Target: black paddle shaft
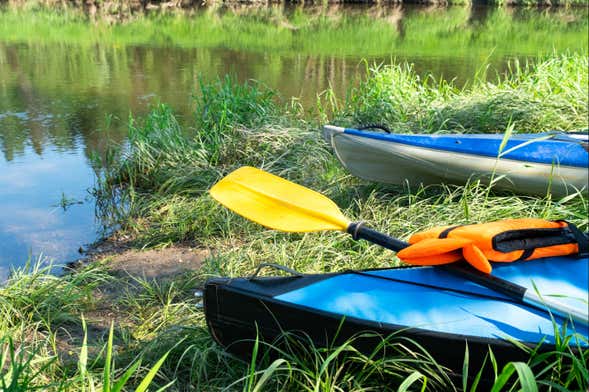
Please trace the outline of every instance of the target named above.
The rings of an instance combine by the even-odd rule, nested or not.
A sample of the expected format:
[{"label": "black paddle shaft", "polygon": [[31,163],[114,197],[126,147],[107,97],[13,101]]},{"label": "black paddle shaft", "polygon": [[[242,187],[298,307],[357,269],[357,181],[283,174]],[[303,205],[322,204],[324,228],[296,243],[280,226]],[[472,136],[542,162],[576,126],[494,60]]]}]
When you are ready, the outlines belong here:
[{"label": "black paddle shaft", "polygon": [[393,251],[397,252],[411,245],[408,243],[389,236],[369,228],[364,225],[363,222],[353,222],[348,226],[347,231],[355,240],[364,239],[368,241],[382,246]]},{"label": "black paddle shaft", "polygon": [[[475,269],[464,263],[454,263],[452,264],[442,265],[437,267],[453,274],[458,275],[471,281],[494,290],[518,301],[522,301],[527,290],[526,288],[497,277],[484,273]],[[409,246],[410,244],[374,230],[367,227],[361,222],[353,222],[348,226],[347,231],[355,240],[364,239],[368,241],[382,246],[393,251],[397,252]]]},{"label": "black paddle shaft", "polygon": [[519,301],[523,301],[527,288],[500,278],[477,270],[473,268],[465,262],[456,263],[437,266],[440,268],[451,273],[462,277],[503,294],[511,298]]}]

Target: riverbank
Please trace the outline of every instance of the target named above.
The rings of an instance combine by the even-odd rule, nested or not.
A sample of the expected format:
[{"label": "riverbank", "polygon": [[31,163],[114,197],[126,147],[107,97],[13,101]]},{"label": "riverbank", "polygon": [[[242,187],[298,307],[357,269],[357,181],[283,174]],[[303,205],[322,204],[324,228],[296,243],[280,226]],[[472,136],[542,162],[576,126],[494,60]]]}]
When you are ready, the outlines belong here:
[{"label": "riverbank", "polygon": [[[225,5],[198,9],[188,13],[178,12],[142,14],[112,27],[107,20],[93,19],[74,7],[63,11],[44,8],[9,8],[0,13],[0,38],[6,43],[21,43],[34,42],[38,45],[60,44],[92,49],[97,45],[121,47],[147,45],[170,48],[216,48],[220,46],[234,50],[246,48],[252,52],[288,55],[356,56],[360,53],[367,58],[390,56],[392,47],[396,56],[401,58],[417,54],[447,58],[449,53],[463,57],[468,53],[485,58],[506,54],[535,57],[567,48],[572,51],[587,50],[587,43],[583,41],[589,24],[587,8],[569,9],[563,8],[547,9],[541,12],[536,9],[504,9],[486,6],[471,7],[381,6],[283,6],[255,7]],[[79,56],[89,56],[85,51]]]},{"label": "riverbank", "polygon": [[[303,2],[292,0],[274,0],[270,1],[252,0],[245,2],[237,0],[210,0],[202,2],[191,0],[151,0],[101,1],[95,0],[82,2],[75,0],[62,1],[52,0],[45,0],[41,3],[28,0],[1,0],[0,5],[6,4],[12,7],[30,8],[39,6],[63,9],[64,7],[81,9],[91,18],[99,18],[114,23],[124,22],[134,17],[134,15],[152,12],[189,11],[205,7],[217,7],[221,5],[225,7],[242,9],[247,8],[253,8],[278,7],[292,5],[309,7],[336,8],[342,5],[353,4],[358,4],[358,1],[348,0],[309,1]],[[369,0],[360,2],[365,5],[374,5],[387,7],[405,5],[447,6],[451,5],[466,6],[490,6],[499,7],[503,6],[516,7],[585,7],[589,4],[588,0],[487,0],[483,1],[471,0]]]},{"label": "riverbank", "polygon": [[[261,262],[274,262],[304,272],[323,272],[399,265],[392,253],[337,233],[287,234],[268,231],[231,213],[209,198],[206,190],[221,177],[241,165],[258,166],[328,195],[352,218],[369,222],[377,229],[401,238],[431,225],[470,223],[512,217],[565,218],[587,231],[589,210],[585,193],[559,200],[495,193],[477,183],[459,187],[431,187],[412,192],[400,187],[371,183],[354,178],[342,169],[320,137],[319,126],[327,122],[343,125],[382,121],[394,130],[432,132],[443,130],[502,132],[511,127],[524,133],[556,129],[570,130],[587,127],[588,61],[584,54],[554,56],[529,66],[513,64],[509,75],[472,81],[459,89],[450,82],[421,78],[406,64],[370,69],[367,78],[343,99],[328,92],[319,97],[316,108],[304,108],[295,100],[286,102],[273,91],[255,82],[239,83],[230,78],[202,83],[195,99],[194,124],[188,129],[179,125],[171,108],[159,104],[148,116],[130,121],[128,146],[108,154],[96,190],[101,215],[120,227],[117,235],[124,240],[126,251],[116,254],[116,247],[106,250],[111,253],[73,273],[58,278],[34,267],[17,273],[0,290],[0,330],[4,350],[0,362],[7,372],[2,381],[14,384],[16,391],[34,387],[51,390],[86,390],[122,380],[129,386],[151,381],[151,388],[168,385],[171,390],[363,390],[384,385],[395,391],[404,379],[414,387],[453,390],[470,389],[476,381],[464,385],[448,374],[431,372],[432,363],[426,360],[417,369],[403,365],[403,360],[360,362],[361,366],[348,366],[358,360],[329,349],[309,348],[306,357],[284,351],[279,362],[243,363],[231,357],[213,342],[194,294],[210,276],[249,276]],[[507,378],[507,384],[521,387],[535,383],[583,390],[587,388],[586,351],[571,363],[564,361],[571,349],[561,346],[544,358],[532,356],[522,372],[513,373],[513,368],[497,369],[497,385]],[[388,374],[396,374],[398,383],[391,385]]]}]

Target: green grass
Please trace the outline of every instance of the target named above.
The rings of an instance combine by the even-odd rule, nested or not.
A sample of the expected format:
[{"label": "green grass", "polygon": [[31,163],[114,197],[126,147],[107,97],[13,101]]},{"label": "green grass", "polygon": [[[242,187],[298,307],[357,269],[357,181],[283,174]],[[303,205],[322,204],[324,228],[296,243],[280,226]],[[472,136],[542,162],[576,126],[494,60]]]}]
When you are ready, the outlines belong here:
[{"label": "green grass", "polygon": [[[465,368],[470,370],[471,378],[460,379],[441,366],[420,346],[399,334],[387,337],[370,353],[358,351],[356,343],[370,333],[360,334],[338,344],[320,348],[306,338],[286,333],[273,342],[256,342],[250,363],[239,362],[213,342],[206,328],[202,311],[196,307],[193,293],[195,285],[208,275],[200,272],[182,276],[164,283],[142,279],[135,285],[128,278],[110,276],[107,263],[90,266],[76,273],[86,279],[84,283],[72,275],[58,279],[47,274],[48,270],[38,269],[27,275],[41,283],[31,288],[28,293],[47,292],[47,288],[57,289],[52,295],[36,296],[42,302],[64,293],[60,289],[75,284],[78,289],[91,291],[103,301],[111,286],[95,286],[94,279],[104,282],[105,276],[112,286],[126,287],[130,290],[109,301],[106,309],[116,312],[117,323],[104,325],[104,319],[97,319],[93,312],[95,304],[78,304],[79,315],[60,328],[55,325],[40,323],[16,323],[9,329],[3,327],[0,342],[0,364],[4,370],[0,378],[0,387],[8,391],[50,390],[106,390],[109,385],[111,391],[130,390],[148,385],[154,390],[160,387],[175,390],[317,391],[422,390],[488,390],[489,386],[478,380],[479,368],[469,369],[468,355],[465,355]],[[485,366],[494,376],[491,382],[497,390],[511,390],[522,387],[529,392],[544,387],[560,390],[581,390],[587,387],[587,350],[574,354],[567,340],[560,340],[554,351],[530,356],[529,361],[509,364],[502,368],[498,367],[491,350]],[[12,292],[13,280],[0,290],[1,295]],[[63,297],[71,303],[77,299]],[[13,314],[4,312],[7,318]],[[58,319],[46,313],[53,320]]]},{"label": "green grass", "polygon": [[459,56],[468,59],[471,66],[505,55],[532,56],[565,50],[587,51],[588,45],[585,35],[588,25],[586,8],[554,10],[550,12],[538,12],[532,9],[508,10],[501,8],[490,8],[480,15],[472,13],[469,7],[454,7],[433,9],[377,7],[357,11],[328,6],[287,9],[280,7],[262,7],[249,9],[213,7],[187,15],[181,12],[142,14],[123,23],[112,26],[110,21],[99,19],[88,24],[89,17],[75,9],[56,10],[33,7],[26,9],[10,8],[0,13],[0,41],[41,44],[75,45],[88,48],[99,44],[109,47],[144,46],[194,48],[224,48],[262,53],[271,53],[289,56],[310,55],[318,56],[389,57],[392,53],[400,58],[420,56],[442,58]]},{"label": "green grass", "polygon": [[[352,216],[373,211],[409,211],[405,222],[422,224],[429,219],[411,209],[414,203],[426,203],[430,215],[438,206],[458,202],[461,207],[451,214],[451,208],[444,208],[448,218],[440,217],[437,222],[480,221],[512,214],[510,207],[501,213],[502,206],[521,205],[518,216],[565,214],[575,216],[581,226],[586,226],[582,196],[565,203],[565,207],[553,200],[546,201],[499,196],[481,200],[486,193],[479,188],[447,189],[437,193],[426,190],[415,195],[393,193],[381,186],[363,183],[350,177],[340,168],[322,141],[314,123],[308,121],[302,111],[279,102],[260,85],[240,85],[229,79],[202,86],[204,97],[196,98],[195,130],[188,136],[178,125],[170,108],[160,106],[141,122],[133,122],[130,131],[131,148],[120,163],[112,164],[105,178],[105,191],[118,184],[125,187],[130,219],[126,222],[133,235],[151,245],[197,238],[206,245],[208,237],[215,241],[233,234],[232,226],[239,226],[244,235],[252,230],[257,236],[258,230],[251,224],[235,225],[237,218],[226,212],[205,195],[206,189],[223,175],[244,164],[261,167],[323,192],[330,196]],[[478,80],[460,90],[447,81],[422,80],[407,64],[372,69],[367,80],[352,91],[343,103],[329,105],[322,101],[319,105],[319,114],[334,112],[335,123],[384,122],[397,131],[434,132],[443,130],[504,132],[511,124],[519,132],[537,132],[554,129],[570,130],[585,127],[587,115],[587,59],[580,55],[554,56],[535,66],[513,66],[511,73],[494,83]],[[406,234],[412,227],[397,227],[390,217],[374,216],[371,221],[387,223],[392,234]],[[566,210],[569,205],[576,205],[571,212]],[[361,206],[368,199],[372,205]]]},{"label": "green grass", "polygon": [[[123,366],[116,366],[115,357],[120,360],[121,356],[114,353],[114,325],[100,334],[97,326],[93,325],[94,336],[89,343],[87,322],[84,317],[84,313],[91,314],[101,307],[98,287],[110,284],[114,281],[102,264],[98,264],[77,272],[60,277],[51,274],[51,266],[42,267],[39,261],[14,272],[9,280],[0,290],[0,312],[2,319],[0,326],[0,389],[13,392],[37,390],[66,390],[89,391],[99,390],[117,392],[135,384],[136,391],[146,391],[169,354],[165,352],[148,367],[141,364],[147,362],[140,356],[126,358]],[[119,348],[122,337],[117,337]]]},{"label": "green grass", "polygon": [[[435,186],[414,190],[371,183],[352,177],[339,165],[320,137],[319,125],[332,119],[340,122],[383,121],[399,130],[472,130],[505,131],[513,125],[518,132],[587,126],[587,59],[575,54],[548,57],[535,66],[512,66],[512,72],[490,84],[474,81],[461,90],[444,81],[419,78],[409,66],[401,64],[371,70],[367,79],[346,96],[320,99],[314,111],[283,101],[273,91],[256,82],[240,83],[231,78],[202,83],[196,95],[193,126],[189,129],[179,126],[171,107],[158,105],[144,118],[129,120],[129,142],[111,155],[95,191],[103,211],[137,247],[158,247],[185,241],[213,250],[200,271],[158,281],[113,273],[107,260],[61,278],[36,267],[17,273],[0,290],[0,337],[3,343],[1,366],[9,371],[0,380],[17,391],[35,388],[51,390],[80,390],[125,384],[128,389],[148,384],[154,389],[206,391],[215,390],[365,391],[386,388],[393,390],[488,390],[479,379],[479,369],[470,368],[466,351],[463,375],[452,375],[425,352],[401,336],[383,337],[382,346],[370,354],[357,351],[357,336],[341,344],[321,348],[287,334],[277,342],[257,342],[251,363],[239,362],[214,343],[206,328],[203,311],[195,306],[194,290],[210,276],[244,276],[252,273],[261,262],[274,262],[305,272],[325,272],[399,265],[391,252],[339,233],[288,234],[269,231],[239,217],[216,204],[206,192],[215,181],[239,166],[252,164],[322,192],[335,201],[351,219],[369,222],[374,228],[404,239],[414,232],[435,225],[468,223],[516,217],[565,218],[587,231],[589,210],[586,195],[580,193],[561,200],[496,193],[477,182],[461,186]],[[559,339],[553,352],[539,354],[530,351],[529,360],[499,367],[490,351],[486,361],[495,390],[587,390],[587,349],[574,354],[568,337]]]},{"label": "green grass", "polygon": [[367,82],[352,90],[337,122],[357,124],[379,122],[387,125],[396,132],[436,132],[446,130],[457,130],[469,132],[503,132],[511,124],[519,132],[539,132],[551,130],[572,130],[586,127],[588,112],[588,75],[583,70],[589,66],[587,56],[571,55],[551,56],[537,65],[513,61],[505,75],[489,76],[483,68],[472,82],[461,88],[441,78],[421,77],[414,71],[413,66],[405,64],[370,68]]}]

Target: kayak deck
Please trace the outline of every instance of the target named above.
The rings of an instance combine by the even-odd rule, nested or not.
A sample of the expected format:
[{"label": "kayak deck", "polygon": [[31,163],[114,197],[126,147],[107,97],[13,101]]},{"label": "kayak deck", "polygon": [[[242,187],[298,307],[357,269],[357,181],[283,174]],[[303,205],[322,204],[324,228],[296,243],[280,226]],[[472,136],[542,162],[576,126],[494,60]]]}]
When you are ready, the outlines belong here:
[{"label": "kayak deck", "polygon": [[505,141],[503,134],[438,134],[431,135],[409,134],[386,134],[346,128],[343,133],[360,137],[438,150],[495,158],[499,157],[506,159],[564,166],[581,167],[587,167],[589,162],[589,155],[582,145],[580,140],[559,133],[531,134],[514,134]]},{"label": "kayak deck", "polygon": [[589,154],[579,139],[566,135],[514,135],[503,144],[503,135],[415,135],[387,134],[324,126],[324,136],[343,166],[356,176],[367,180],[393,184],[424,185],[445,183],[462,185],[471,180],[479,180],[487,184],[493,183],[493,189],[544,196],[548,193],[558,197],[589,190]]},{"label": "kayak deck", "polygon": [[[409,268],[397,270],[391,269],[342,274],[275,297],[278,300],[344,316],[394,325],[403,325],[443,333],[477,337],[511,339],[532,344],[543,340],[555,344],[555,331],[553,322],[545,312],[513,302],[503,295],[440,269],[432,268]],[[559,259],[528,261],[523,276],[520,269],[508,263],[495,266],[494,275],[534,290],[534,284],[540,294],[547,296],[559,295],[559,301],[576,308],[586,309],[588,275],[581,273],[570,275],[571,269],[579,271],[587,270],[587,259],[563,259],[571,268],[564,271],[558,266]],[[574,331],[587,336],[587,326],[575,325]]]},{"label": "kayak deck", "polygon": [[[391,336],[403,336],[404,343],[416,349],[423,348],[442,365],[459,372],[463,363],[465,348],[467,344],[472,365],[481,365],[491,348],[499,366],[510,361],[526,361],[530,356],[513,341],[535,349],[541,342],[540,352],[554,350],[556,335],[569,336],[571,350],[587,349],[589,332],[587,327],[557,318],[553,322],[550,315],[534,308],[519,304],[482,286],[433,267],[411,267],[283,277],[241,278],[218,278],[207,281],[204,293],[204,306],[207,323],[212,336],[229,351],[245,359],[249,356],[256,338],[271,342],[288,332],[309,337],[315,345],[324,347],[342,343],[351,337],[368,332],[375,333],[371,337],[363,336],[357,343],[357,349],[369,353],[382,343],[382,339]],[[558,300],[582,309],[587,307],[589,272],[587,267],[588,259],[558,257],[514,263],[495,264],[494,274],[526,287],[537,287],[542,295],[559,295]]]}]

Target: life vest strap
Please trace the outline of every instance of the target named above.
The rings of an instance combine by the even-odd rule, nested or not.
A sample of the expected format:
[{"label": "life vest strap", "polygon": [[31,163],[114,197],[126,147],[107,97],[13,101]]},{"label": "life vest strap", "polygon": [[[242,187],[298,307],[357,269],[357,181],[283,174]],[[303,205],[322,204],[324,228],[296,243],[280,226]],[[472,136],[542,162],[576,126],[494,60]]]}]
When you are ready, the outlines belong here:
[{"label": "life vest strap", "polygon": [[573,244],[578,242],[573,232],[567,227],[559,228],[542,228],[522,229],[510,230],[499,233],[492,238],[492,248],[497,251],[505,253],[520,250],[533,250],[537,248],[541,248],[559,245]]},{"label": "life vest strap", "polygon": [[[589,257],[589,238],[587,234],[581,232],[575,225],[564,220],[557,220],[553,222],[564,223],[566,226],[558,228],[539,228],[510,230],[499,233],[492,238],[492,248],[496,251],[507,253],[515,251],[523,251],[521,255],[516,261],[525,260],[532,256],[536,249],[569,244],[578,244],[578,257]],[[444,229],[437,237],[441,239],[448,238],[449,234],[454,230],[469,225],[456,225]]]},{"label": "life vest strap", "polygon": [[455,229],[461,227],[466,226],[464,225],[456,225],[454,226],[448,227],[439,234],[438,238],[442,239],[447,238],[450,232]]},{"label": "life vest strap", "polygon": [[575,238],[578,245],[578,257],[585,257],[589,256],[589,236],[585,233],[581,232],[574,224],[567,222],[568,227]]}]

